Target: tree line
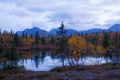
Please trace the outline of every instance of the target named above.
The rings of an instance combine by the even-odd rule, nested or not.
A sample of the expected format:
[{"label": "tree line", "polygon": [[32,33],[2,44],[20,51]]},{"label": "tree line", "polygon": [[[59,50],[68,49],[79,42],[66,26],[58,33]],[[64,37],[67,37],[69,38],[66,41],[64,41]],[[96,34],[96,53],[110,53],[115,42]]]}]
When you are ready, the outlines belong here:
[{"label": "tree line", "polygon": [[[38,32],[36,32],[35,36],[30,35],[32,36],[27,35],[23,32],[24,33],[20,36],[17,34],[11,31],[12,32],[3,31],[2,33],[0,30],[0,58],[7,57],[7,59],[12,60],[16,60],[18,57],[17,51],[19,48],[20,47],[26,48],[27,47],[31,49],[31,48],[35,48],[39,49],[40,47],[45,48],[47,48],[52,47],[49,49],[55,50],[58,56],[59,54],[62,60],[64,66],[64,59],[65,57],[74,58],[78,63],[79,58],[85,56],[102,56],[112,52],[112,51],[116,50],[120,50],[120,32],[116,31],[117,32],[105,32],[90,34],[75,34],[70,36],[66,36],[67,30],[65,30],[63,22],[62,22],[60,27],[59,27],[57,31],[57,35],[55,36],[49,36],[45,37],[43,36],[39,36]],[[69,62],[72,64],[70,61]]]}]

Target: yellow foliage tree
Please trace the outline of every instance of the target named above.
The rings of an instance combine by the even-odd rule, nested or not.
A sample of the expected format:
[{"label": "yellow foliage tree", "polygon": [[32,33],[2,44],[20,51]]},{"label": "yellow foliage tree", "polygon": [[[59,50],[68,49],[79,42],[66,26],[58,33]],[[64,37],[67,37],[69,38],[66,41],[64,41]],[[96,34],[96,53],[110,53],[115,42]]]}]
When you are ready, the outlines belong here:
[{"label": "yellow foliage tree", "polygon": [[87,47],[87,53],[90,53],[87,55],[93,55],[91,54],[95,53],[95,45],[94,45],[91,43],[89,43]]},{"label": "yellow foliage tree", "polygon": [[34,38],[23,38],[22,40],[24,45],[29,46],[34,42]]},{"label": "yellow foliage tree", "polygon": [[104,48],[100,45],[96,46],[96,51],[95,55],[98,56],[102,56],[106,53],[106,49]]},{"label": "yellow foliage tree", "polygon": [[73,54],[72,55],[77,62],[78,65],[78,61],[81,55],[85,52],[86,48],[86,40],[84,38],[77,35],[72,36],[68,41],[68,44],[69,48],[72,52]]}]

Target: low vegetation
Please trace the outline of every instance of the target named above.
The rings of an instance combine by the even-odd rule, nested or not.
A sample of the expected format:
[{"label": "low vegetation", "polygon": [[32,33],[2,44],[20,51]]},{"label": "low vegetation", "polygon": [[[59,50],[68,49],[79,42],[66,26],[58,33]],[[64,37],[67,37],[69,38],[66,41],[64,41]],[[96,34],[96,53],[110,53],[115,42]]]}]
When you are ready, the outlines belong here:
[{"label": "low vegetation", "polygon": [[4,70],[0,70],[0,80],[7,80],[9,79],[14,80],[18,79],[16,80],[35,80],[33,79],[38,80],[60,80],[64,78],[75,80],[93,79],[97,80],[95,79],[101,79],[110,80],[108,79],[114,80],[112,79],[117,80],[119,80],[120,76],[119,73],[120,75],[120,64],[118,64],[115,66],[111,64],[104,64],[100,65],[88,65],[90,66],[82,65],[73,66],[63,67],[59,67],[55,68],[48,72],[36,71],[26,71],[23,69],[19,69],[15,68],[17,69]]}]

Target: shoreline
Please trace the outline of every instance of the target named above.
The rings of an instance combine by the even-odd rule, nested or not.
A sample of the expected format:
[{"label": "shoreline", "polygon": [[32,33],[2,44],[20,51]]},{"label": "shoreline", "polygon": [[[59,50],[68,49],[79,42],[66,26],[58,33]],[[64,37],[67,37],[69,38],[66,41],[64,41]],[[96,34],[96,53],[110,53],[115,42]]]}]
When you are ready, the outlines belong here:
[{"label": "shoreline", "polygon": [[0,80],[9,80],[7,79],[12,80],[62,80],[64,78],[68,78],[68,80],[70,79],[71,80],[94,80],[92,79],[97,80],[95,79],[104,80],[119,80],[120,78],[120,63],[116,64],[118,65],[108,64],[97,65],[91,66],[82,66],[82,65],[67,67],[62,67],[54,68],[53,70],[49,71],[33,71],[29,70],[19,69],[15,68],[17,69],[1,70],[0,72],[1,76],[0,74]]}]

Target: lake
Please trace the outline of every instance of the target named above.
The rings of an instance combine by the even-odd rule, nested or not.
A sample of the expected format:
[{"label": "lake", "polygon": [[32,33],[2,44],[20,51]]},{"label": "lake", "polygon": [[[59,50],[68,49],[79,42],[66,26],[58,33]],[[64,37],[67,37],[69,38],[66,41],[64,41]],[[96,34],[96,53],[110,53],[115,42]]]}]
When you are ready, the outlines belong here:
[{"label": "lake", "polygon": [[[62,62],[60,57],[59,56],[51,55],[46,53],[42,54],[41,53],[37,54],[33,56],[30,58],[21,58],[21,59],[17,61],[17,65],[20,66],[24,66],[25,70],[40,71],[48,71],[56,67],[58,67],[62,66]],[[78,63],[84,65],[92,65],[106,63],[106,60],[109,62],[111,62],[111,60],[109,59],[105,59],[104,57],[97,57],[99,58],[93,57],[84,57],[83,59],[79,59]],[[69,66],[68,58],[64,58],[64,62],[65,66]],[[0,66],[2,69],[2,63]]]}]

